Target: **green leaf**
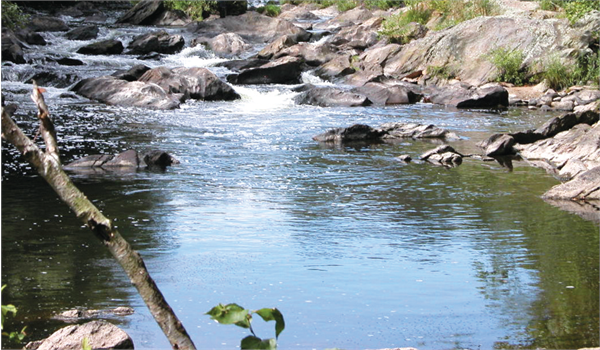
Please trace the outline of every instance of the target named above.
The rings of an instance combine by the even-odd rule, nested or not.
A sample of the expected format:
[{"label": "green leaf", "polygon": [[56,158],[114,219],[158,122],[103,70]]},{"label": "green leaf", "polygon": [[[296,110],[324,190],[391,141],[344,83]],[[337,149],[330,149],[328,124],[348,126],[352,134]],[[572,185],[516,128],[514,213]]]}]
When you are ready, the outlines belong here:
[{"label": "green leaf", "polygon": [[212,316],[210,318],[221,324],[234,324],[243,328],[250,328],[251,316],[249,313],[249,311],[238,305],[234,303],[230,304],[224,305],[220,304],[214,307],[209,311],[205,314]]},{"label": "green leaf", "polygon": [[264,308],[259,310],[253,311],[257,314],[262,317],[263,320],[267,322],[270,321],[276,321],[275,328],[276,334],[276,338],[278,338],[279,334],[284,330],[285,324],[283,316],[281,312],[276,308]]},{"label": "green leaf", "polygon": [[264,340],[254,336],[248,336],[241,340],[241,349],[244,350],[246,349],[251,350],[257,349],[258,350],[273,350],[277,349],[277,344],[276,340],[272,338],[268,339],[264,339]]}]

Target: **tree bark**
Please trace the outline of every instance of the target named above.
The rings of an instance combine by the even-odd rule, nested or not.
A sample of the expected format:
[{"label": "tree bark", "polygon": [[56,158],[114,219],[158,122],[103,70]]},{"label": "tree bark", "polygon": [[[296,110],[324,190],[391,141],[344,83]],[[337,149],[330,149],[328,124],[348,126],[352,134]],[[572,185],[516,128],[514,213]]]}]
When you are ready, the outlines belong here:
[{"label": "tree bark", "polygon": [[27,137],[11,118],[6,108],[2,107],[2,137],[14,145],[25,158],[48,183],[84,224],[89,227],[92,231],[108,249],[125,271],[174,349],[195,349],[194,345],[186,331],[149,274],[139,253],[132,249],[128,242],[124,239],[113,225],[111,220],[105,217],[72,182],[63,169],[60,161],[54,127],[49,117],[49,113],[42,93],[44,89],[38,88],[34,81],[34,88],[31,96],[38,108],[38,117],[40,121],[40,132],[46,145],[46,152],[41,151],[32,140]]}]

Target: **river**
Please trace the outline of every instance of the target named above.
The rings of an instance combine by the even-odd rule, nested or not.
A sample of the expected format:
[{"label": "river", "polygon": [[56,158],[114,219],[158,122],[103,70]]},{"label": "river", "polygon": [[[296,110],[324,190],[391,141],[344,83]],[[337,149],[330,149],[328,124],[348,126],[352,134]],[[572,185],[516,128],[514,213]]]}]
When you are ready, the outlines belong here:
[{"label": "river", "polygon": [[[419,162],[404,164],[395,158],[403,153],[417,157],[438,143],[411,140],[360,147],[327,146],[316,143],[311,137],[328,129],[360,123],[376,126],[389,121],[431,123],[460,134],[463,139],[449,143],[463,154],[479,152],[474,144],[493,133],[521,130],[539,126],[553,114],[511,107],[508,111],[451,110],[426,104],[384,107],[328,108],[294,105],[291,85],[234,86],[243,99],[231,102],[187,102],[178,110],[164,111],[108,106],[73,96],[67,88],[47,87],[46,99],[56,125],[64,164],[87,154],[114,154],[127,149],[162,149],[174,155],[181,163],[161,172],[144,171],[121,173],[71,174],[75,183],[108,217],[115,219],[121,233],[143,257],[149,270],[199,349],[229,349],[238,347],[247,330],[217,324],[204,314],[218,303],[236,303],[250,309],[277,307],[285,316],[286,326],[278,341],[280,349],[369,349],[412,346],[420,349],[577,348],[598,346],[599,226],[544,202],[539,196],[559,182],[544,171],[514,160],[512,170],[497,163],[466,158],[461,166],[449,169]],[[6,323],[5,332],[28,326],[27,340],[43,338],[65,324],[49,318],[57,312],[75,308],[102,309],[131,305],[134,315],[107,318],[129,333],[138,349],[169,348],[169,344],[127,278],[98,241],[58,199],[48,186],[2,141],[2,264],[3,304],[13,303],[20,312]],[[211,65],[222,60],[197,47],[154,61],[140,61],[132,56],[91,57],[73,53],[82,43],[62,39],[61,34],[44,33],[47,39],[60,44],[39,48],[37,63],[2,67],[2,94],[20,107],[13,118],[32,136],[37,127],[26,79],[43,70],[82,78],[102,75],[137,64],[205,66],[224,76],[228,71]],[[101,36],[129,39],[147,29],[124,26],[101,27]],[[41,61],[49,52],[84,60],[82,67],[57,66]],[[274,326],[256,317],[253,324],[258,337],[274,337]],[[302,79],[326,85],[309,73]],[[3,337],[3,348],[14,346]]]}]

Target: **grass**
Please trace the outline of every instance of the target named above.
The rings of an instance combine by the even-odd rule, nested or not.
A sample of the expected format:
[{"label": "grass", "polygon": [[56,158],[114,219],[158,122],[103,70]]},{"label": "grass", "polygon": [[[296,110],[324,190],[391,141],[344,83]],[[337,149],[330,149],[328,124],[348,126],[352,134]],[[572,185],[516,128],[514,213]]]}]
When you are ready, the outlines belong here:
[{"label": "grass", "polygon": [[570,23],[575,23],[579,19],[586,15],[588,13],[593,10],[600,10],[600,1],[596,0],[538,0],[540,4],[540,8],[543,10],[552,11],[559,11],[562,9],[564,12],[564,16],[569,19]]},{"label": "grass", "polygon": [[440,30],[476,17],[496,15],[500,13],[500,9],[493,0],[472,0],[467,2],[454,0],[404,0],[405,4],[408,8],[405,12],[388,17],[383,23],[379,34],[386,37],[393,42],[406,42],[409,23],[414,22],[425,25],[430,19],[433,13],[437,13],[441,14],[441,18],[436,27],[431,29]]},{"label": "grass", "polygon": [[524,55],[521,50],[512,50],[500,47],[493,50],[487,56],[488,60],[495,65],[499,72],[496,80],[499,81],[510,83],[517,85],[521,85],[526,82],[525,75],[522,68],[523,67]]},{"label": "grass", "polygon": [[546,81],[548,86],[556,90],[561,90],[574,85],[586,85],[588,84],[597,86],[600,85],[600,55],[596,52],[581,54],[577,59],[576,64],[567,66],[555,55],[549,58],[544,64],[544,71],[541,75],[541,79]]}]

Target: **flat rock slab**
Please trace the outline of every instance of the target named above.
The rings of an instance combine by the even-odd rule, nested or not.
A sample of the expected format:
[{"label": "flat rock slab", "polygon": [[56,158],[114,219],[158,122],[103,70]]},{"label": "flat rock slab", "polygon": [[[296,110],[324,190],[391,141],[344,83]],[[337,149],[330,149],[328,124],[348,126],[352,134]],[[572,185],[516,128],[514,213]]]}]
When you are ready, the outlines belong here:
[{"label": "flat rock slab", "polygon": [[115,326],[105,321],[92,321],[81,325],[73,325],[62,328],[55,332],[49,337],[42,341],[34,342],[27,345],[25,349],[50,350],[60,349],[63,350],[80,350],[83,339],[87,338],[89,346],[94,349],[134,349],[133,341],[127,333]]}]

